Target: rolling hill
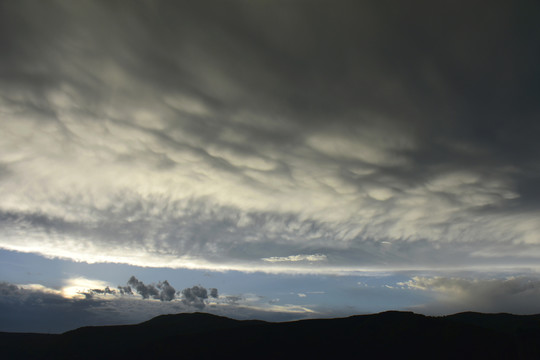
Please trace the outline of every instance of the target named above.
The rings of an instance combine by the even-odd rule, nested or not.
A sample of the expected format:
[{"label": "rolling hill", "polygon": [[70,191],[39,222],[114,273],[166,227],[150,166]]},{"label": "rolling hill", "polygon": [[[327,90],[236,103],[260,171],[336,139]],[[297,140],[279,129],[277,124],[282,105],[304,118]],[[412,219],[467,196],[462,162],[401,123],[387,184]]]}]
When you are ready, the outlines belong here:
[{"label": "rolling hill", "polygon": [[442,317],[430,317],[409,312],[391,311],[377,314],[352,316],[345,318],[304,320],[289,322],[274,323],[254,320],[241,321],[204,313],[188,313],[160,316],[136,325],[85,327],[57,335],[43,334],[0,333],[0,344],[4,359],[152,359],[156,358],[185,359],[189,358],[206,359],[224,358],[245,359],[306,358],[333,359],[342,357],[353,358],[390,358],[411,359],[415,358],[460,359],[484,358],[495,359],[540,359],[540,315],[523,316],[504,314],[463,313]]}]

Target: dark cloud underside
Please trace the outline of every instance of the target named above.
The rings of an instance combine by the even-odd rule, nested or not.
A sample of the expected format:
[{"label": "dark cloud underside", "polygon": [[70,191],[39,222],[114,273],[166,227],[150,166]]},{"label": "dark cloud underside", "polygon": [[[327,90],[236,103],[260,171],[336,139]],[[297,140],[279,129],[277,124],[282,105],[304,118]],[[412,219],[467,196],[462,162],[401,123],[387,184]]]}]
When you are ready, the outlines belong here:
[{"label": "dark cloud underside", "polygon": [[[90,261],[109,261],[155,266],[282,271],[321,269],[344,271],[362,267],[529,266],[539,257],[539,145],[540,49],[537,44],[540,33],[538,2],[372,1],[128,1],[2,1],[0,15],[0,106],[3,138],[0,143],[1,248]],[[286,259],[273,263],[261,259]]]}]

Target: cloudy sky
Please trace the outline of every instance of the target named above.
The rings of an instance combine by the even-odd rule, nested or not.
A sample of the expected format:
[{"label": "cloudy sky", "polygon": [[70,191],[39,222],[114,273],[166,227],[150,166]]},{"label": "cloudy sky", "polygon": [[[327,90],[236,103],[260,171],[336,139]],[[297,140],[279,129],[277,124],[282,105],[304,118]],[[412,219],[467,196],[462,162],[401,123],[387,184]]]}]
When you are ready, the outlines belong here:
[{"label": "cloudy sky", "polygon": [[252,1],[47,1],[1,0],[0,11],[0,331],[63,331],[82,325],[136,322],[161,313],[202,310],[233,317],[278,320],[349,315],[395,309],[430,314],[446,314],[463,310],[540,313],[540,51],[540,4],[535,1]]}]

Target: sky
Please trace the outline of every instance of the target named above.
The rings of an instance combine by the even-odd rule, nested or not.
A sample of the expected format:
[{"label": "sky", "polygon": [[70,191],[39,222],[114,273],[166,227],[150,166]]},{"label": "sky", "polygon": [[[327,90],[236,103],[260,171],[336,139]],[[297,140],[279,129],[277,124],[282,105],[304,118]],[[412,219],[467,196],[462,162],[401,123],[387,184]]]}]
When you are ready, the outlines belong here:
[{"label": "sky", "polygon": [[539,3],[535,1],[347,1],[291,0],[113,1],[0,0],[0,331],[63,332],[80,326],[136,323],[160,314],[203,311],[239,319],[286,320],[342,316],[403,309],[429,315],[442,315],[463,311],[540,313],[540,49]]}]

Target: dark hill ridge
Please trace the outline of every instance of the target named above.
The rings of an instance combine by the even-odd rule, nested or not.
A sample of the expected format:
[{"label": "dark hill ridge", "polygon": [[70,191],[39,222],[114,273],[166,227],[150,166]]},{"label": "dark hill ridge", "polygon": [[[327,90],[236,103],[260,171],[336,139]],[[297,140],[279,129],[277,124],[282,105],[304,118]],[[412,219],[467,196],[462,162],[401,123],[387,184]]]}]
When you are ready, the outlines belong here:
[{"label": "dark hill ridge", "polygon": [[430,317],[409,312],[390,311],[378,314],[353,316],[345,318],[303,320],[290,322],[274,323],[253,320],[241,321],[204,313],[195,313],[160,316],[136,325],[93,327],[84,327],[58,335],[0,333],[0,345],[3,359],[77,359],[114,358],[151,359],[159,357],[177,358],[196,357],[200,359],[231,358],[239,359],[302,358],[332,359],[343,356],[355,358],[385,358],[392,357],[410,359],[426,358],[449,359],[487,358],[492,359],[540,359],[540,315],[521,316],[505,314],[462,313],[444,317]]},{"label": "dark hill ridge", "polygon": [[244,326],[250,326],[260,324],[264,324],[267,322],[255,320],[247,320],[241,321],[206,313],[182,313],[180,314],[161,315],[139,324],[133,325],[109,326],[92,326],[79,328],[60,335],[66,338],[72,339],[84,337],[90,337],[94,338],[101,337],[105,339],[112,337],[140,337],[144,339],[153,338],[161,338],[164,334],[168,337],[190,334],[197,334],[223,330],[229,330]]}]

